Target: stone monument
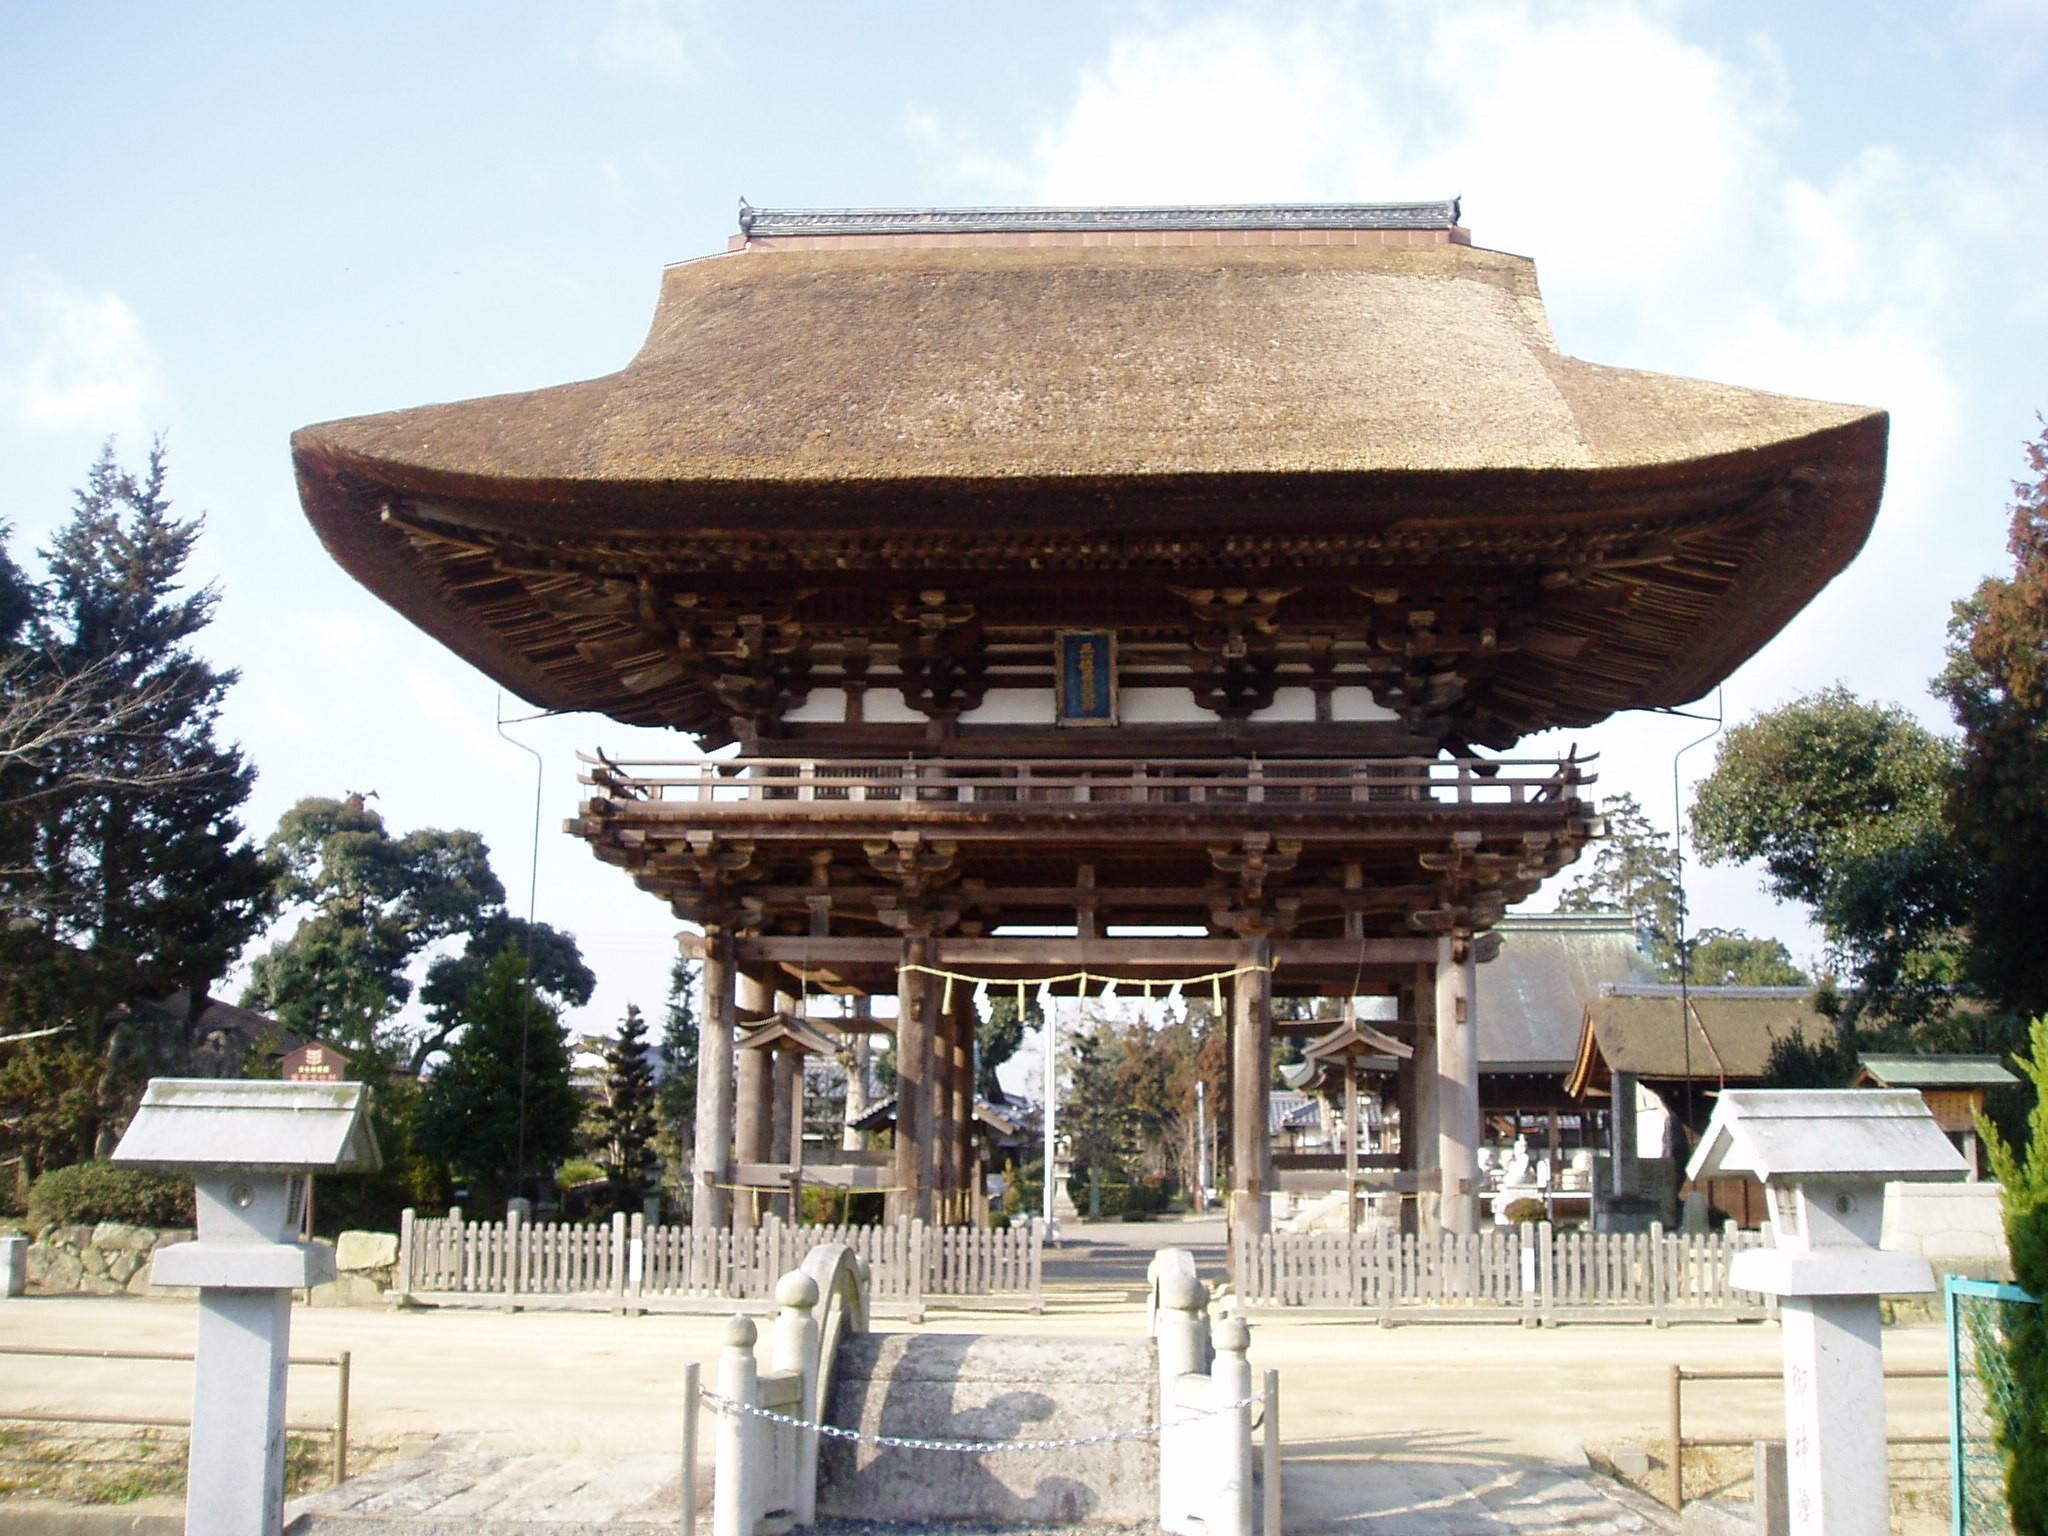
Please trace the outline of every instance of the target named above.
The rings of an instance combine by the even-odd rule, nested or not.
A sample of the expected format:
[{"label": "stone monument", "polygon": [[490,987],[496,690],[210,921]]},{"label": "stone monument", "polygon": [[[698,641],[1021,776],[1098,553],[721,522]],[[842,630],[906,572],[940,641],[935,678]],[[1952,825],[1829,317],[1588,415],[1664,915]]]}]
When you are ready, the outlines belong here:
[{"label": "stone monument", "polygon": [[186,1512],[188,1536],[279,1536],[284,1486],[285,1391],[292,1292],[334,1279],[334,1254],[330,1248],[294,1242],[309,1174],[375,1170],[382,1163],[367,1117],[362,1083],[154,1079],[113,1156],[116,1165],[192,1174],[196,1184],[197,1239],[160,1250],[153,1260],[152,1282],[200,1288]]},{"label": "stone monument", "polygon": [[1933,1290],[1932,1270],[1924,1257],[1882,1250],[1879,1245],[1886,1181],[1962,1178],[1968,1170],[1917,1092],[1865,1090],[1723,1090],[1687,1173],[1694,1182],[1749,1173],[1764,1182],[1775,1246],[1737,1254],[1730,1273],[1733,1286],[1778,1297],[1782,1321],[1787,1469],[1792,1536],[1887,1536],[1889,1526],[1879,1296]]}]

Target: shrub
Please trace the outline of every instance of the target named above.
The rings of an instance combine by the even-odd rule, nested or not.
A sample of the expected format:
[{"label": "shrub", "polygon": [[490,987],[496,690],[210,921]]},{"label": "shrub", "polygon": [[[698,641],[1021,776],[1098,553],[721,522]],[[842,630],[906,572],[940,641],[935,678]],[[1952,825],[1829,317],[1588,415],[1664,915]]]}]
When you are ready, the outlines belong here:
[{"label": "shrub", "polygon": [[[2036,1298],[2048,1297],[2048,1015],[2030,1024],[2030,1054],[2013,1058],[2039,1094],[2027,1126],[2029,1141],[2018,1150],[1982,1115],[1976,1129],[1985,1142],[1991,1169],[1998,1181],[2014,1282]],[[1996,1396],[1995,1420],[2007,1462],[2006,1491],[2013,1529],[2022,1536],[2039,1536],[2048,1530],[2048,1423],[2039,1411],[2013,1411],[2004,1397]],[[2016,1390],[2009,1402],[2024,1406],[2048,1402],[2048,1324],[2041,1306],[2009,1307],[2003,1348]]]},{"label": "shrub", "polygon": [[555,1175],[556,1183],[563,1189],[573,1189],[605,1181],[606,1176],[603,1169],[593,1160],[579,1157],[567,1160],[558,1167]]},{"label": "shrub", "polygon": [[1516,1227],[1539,1224],[1549,1219],[1547,1206],[1541,1198],[1523,1197],[1510,1202],[1505,1211],[1505,1216],[1509,1225]]},{"label": "shrub", "polygon": [[48,1227],[113,1221],[143,1226],[191,1228],[196,1223],[194,1199],[190,1178],[116,1167],[106,1162],[87,1162],[47,1171],[31,1185],[27,1203],[29,1223],[39,1231]]}]

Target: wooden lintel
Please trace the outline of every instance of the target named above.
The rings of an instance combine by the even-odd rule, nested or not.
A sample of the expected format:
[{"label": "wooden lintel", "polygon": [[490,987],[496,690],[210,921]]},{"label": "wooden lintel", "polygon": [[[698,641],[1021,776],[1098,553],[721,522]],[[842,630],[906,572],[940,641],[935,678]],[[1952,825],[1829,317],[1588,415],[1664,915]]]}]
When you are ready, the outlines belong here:
[{"label": "wooden lintel", "polygon": [[[1076,938],[1054,937],[939,938],[941,963],[948,968],[1052,967],[1111,971],[1119,967],[1168,966],[1223,969],[1236,965],[1244,952],[1242,941],[1216,938],[1092,939],[1084,945]],[[800,964],[893,964],[903,955],[902,941],[891,937],[827,937],[763,936],[736,940],[734,957],[739,965],[794,962]],[[1315,968],[1427,964],[1436,960],[1437,946],[1435,939],[1402,937],[1363,940],[1280,940],[1273,945],[1275,961],[1282,975],[1292,966]]]}]

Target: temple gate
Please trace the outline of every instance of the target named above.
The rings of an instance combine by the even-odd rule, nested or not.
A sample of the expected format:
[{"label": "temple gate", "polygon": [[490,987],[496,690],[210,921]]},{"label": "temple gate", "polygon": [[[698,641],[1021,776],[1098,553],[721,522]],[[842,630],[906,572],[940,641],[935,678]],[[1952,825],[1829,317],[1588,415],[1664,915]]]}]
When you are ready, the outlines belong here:
[{"label": "temple gate", "polygon": [[[830,1030],[893,1029],[898,1073],[890,1214],[934,1219],[973,1209],[973,1006],[945,977],[1228,977],[1230,1213],[1240,1232],[1266,1231],[1272,1187],[1268,1103],[1275,997],[1395,996],[1401,1153],[1388,1178],[1423,1224],[1474,1228],[1480,1126],[1472,983],[1494,923],[1598,834],[1586,761],[1497,757],[1529,733],[1693,700],[1756,651],[1856,553],[1874,516],[1884,465],[1884,414],[1597,366],[1557,352],[1527,259],[1473,247],[1452,203],[1285,208],[772,212],[746,208],[727,254],[669,268],[649,341],[623,372],[581,384],[309,427],[293,439],[307,513],[340,563],[423,628],[533,704],[673,727],[720,756],[587,764],[575,833],[698,931],[704,992],[693,1212],[700,1226],[747,1219],[782,1162],[806,1053]],[[895,1020],[800,1018],[799,997],[896,995]]]}]

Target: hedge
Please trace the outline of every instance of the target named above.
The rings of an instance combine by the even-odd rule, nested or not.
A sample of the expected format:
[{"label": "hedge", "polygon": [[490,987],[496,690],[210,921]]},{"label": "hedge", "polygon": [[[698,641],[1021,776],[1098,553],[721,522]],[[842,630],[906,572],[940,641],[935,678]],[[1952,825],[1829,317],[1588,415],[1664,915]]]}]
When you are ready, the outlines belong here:
[{"label": "hedge", "polygon": [[50,1170],[34,1180],[27,1199],[27,1218],[37,1231],[51,1226],[78,1225],[112,1221],[142,1226],[192,1228],[196,1223],[193,1189],[189,1178],[115,1167],[106,1162],[88,1162]]}]

